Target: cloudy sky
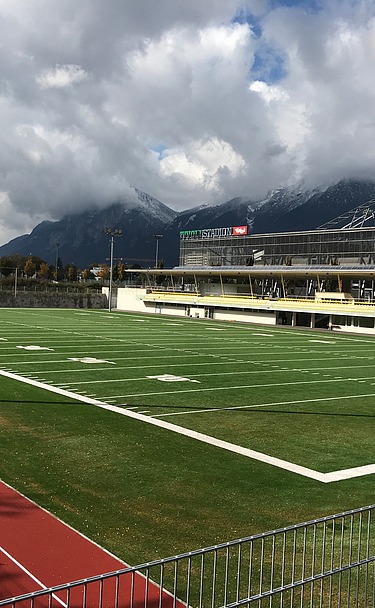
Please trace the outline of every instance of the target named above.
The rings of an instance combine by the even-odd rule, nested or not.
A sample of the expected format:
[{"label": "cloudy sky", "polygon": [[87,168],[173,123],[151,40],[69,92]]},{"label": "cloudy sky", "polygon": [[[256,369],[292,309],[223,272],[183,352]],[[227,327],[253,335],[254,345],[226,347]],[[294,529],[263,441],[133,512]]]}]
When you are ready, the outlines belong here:
[{"label": "cloudy sky", "polygon": [[206,202],[223,202],[236,195],[260,200],[271,189],[303,180],[308,185],[327,183],[346,177],[375,177],[375,0],[98,0],[0,0],[0,244],[31,230],[42,218],[59,219],[64,213],[108,204],[122,197],[131,197],[136,186],[178,210]]}]

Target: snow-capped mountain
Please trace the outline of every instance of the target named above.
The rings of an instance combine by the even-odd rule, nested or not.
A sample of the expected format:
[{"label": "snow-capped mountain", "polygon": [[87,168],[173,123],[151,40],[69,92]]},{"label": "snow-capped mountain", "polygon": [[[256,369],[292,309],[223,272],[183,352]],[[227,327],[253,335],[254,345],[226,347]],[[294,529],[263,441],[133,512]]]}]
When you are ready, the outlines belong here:
[{"label": "snow-capped mountain", "polygon": [[116,239],[115,256],[123,258],[125,262],[133,263],[137,261],[144,267],[153,267],[155,258],[155,234],[164,235],[159,244],[159,259],[164,259],[167,267],[178,264],[179,250],[179,231],[186,230],[243,225],[249,226],[251,232],[260,233],[314,229],[334,218],[368,201],[375,199],[375,181],[344,180],[327,188],[318,187],[309,191],[300,186],[280,189],[270,192],[267,197],[259,201],[238,197],[217,205],[202,204],[188,210],[178,213],[146,193],[137,189],[137,199],[114,204],[108,208],[67,216],[57,222],[42,222],[28,235],[21,236],[0,247],[0,256],[13,254],[28,255],[32,252],[54,265],[56,253],[56,244],[59,243],[59,254],[64,264],[73,263],[82,268],[100,262],[107,262],[109,255],[109,243],[103,229],[108,226],[123,229],[123,237]]},{"label": "snow-capped mountain", "polygon": [[109,238],[103,231],[108,227],[117,228],[123,230],[123,236],[116,239],[115,256],[133,264],[139,259],[143,265],[152,265],[155,254],[155,234],[160,232],[177,216],[176,212],[146,193],[137,190],[137,200],[123,201],[102,209],[66,216],[58,222],[45,221],[36,226],[31,234],[21,236],[0,247],[0,256],[14,254],[27,255],[31,253],[40,257],[51,264],[55,264],[57,246],[59,256],[64,264],[73,263],[82,268],[95,264],[108,262],[110,253]]}]

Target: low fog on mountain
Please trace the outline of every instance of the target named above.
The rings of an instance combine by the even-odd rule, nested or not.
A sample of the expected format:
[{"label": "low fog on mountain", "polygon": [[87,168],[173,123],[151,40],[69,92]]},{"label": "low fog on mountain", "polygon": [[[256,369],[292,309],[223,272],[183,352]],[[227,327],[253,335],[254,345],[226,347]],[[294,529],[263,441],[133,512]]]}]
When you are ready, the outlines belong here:
[{"label": "low fog on mountain", "polygon": [[116,239],[116,256],[128,265],[139,264],[144,267],[154,267],[156,254],[156,234],[163,236],[158,244],[159,258],[167,266],[176,266],[179,261],[179,231],[211,227],[247,225],[250,232],[261,233],[312,229],[370,200],[375,198],[375,181],[364,181],[344,180],[325,189],[302,190],[297,188],[278,189],[264,200],[255,203],[245,198],[236,198],[218,205],[203,205],[193,209],[178,213],[145,193],[137,191],[137,203],[132,200],[128,203],[117,203],[103,209],[67,215],[59,222],[43,221],[32,230],[31,234],[18,237],[0,247],[0,256],[18,254],[28,256],[32,253],[53,264],[58,251],[63,264],[74,264],[82,268],[109,261],[109,241],[103,227],[114,226],[122,230],[123,236]]}]

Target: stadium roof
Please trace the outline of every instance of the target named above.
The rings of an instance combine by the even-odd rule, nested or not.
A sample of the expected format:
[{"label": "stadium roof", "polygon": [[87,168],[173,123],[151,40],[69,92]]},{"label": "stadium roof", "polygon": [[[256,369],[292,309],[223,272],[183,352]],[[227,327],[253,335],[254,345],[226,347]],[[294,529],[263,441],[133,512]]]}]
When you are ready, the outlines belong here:
[{"label": "stadium roof", "polygon": [[258,265],[248,266],[200,266],[188,266],[176,267],[169,269],[160,269],[156,268],[144,269],[130,269],[126,270],[127,273],[138,274],[143,274],[147,276],[171,276],[182,277],[186,276],[207,277],[248,277],[249,275],[263,277],[281,276],[302,277],[314,277],[318,276],[323,277],[349,277],[358,279],[363,278],[371,278],[375,279],[375,265],[356,265],[352,266],[328,265],[313,265],[309,266],[299,265],[292,266],[274,265],[270,265],[262,266]]}]

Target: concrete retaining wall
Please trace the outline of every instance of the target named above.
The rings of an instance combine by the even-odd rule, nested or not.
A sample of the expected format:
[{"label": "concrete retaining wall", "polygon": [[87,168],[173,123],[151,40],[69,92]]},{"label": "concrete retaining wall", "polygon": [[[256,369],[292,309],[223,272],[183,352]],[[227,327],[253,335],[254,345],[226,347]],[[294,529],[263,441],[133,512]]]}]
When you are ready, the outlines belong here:
[{"label": "concrete retaining wall", "polygon": [[105,294],[64,293],[34,292],[19,292],[16,297],[10,292],[0,291],[0,307],[7,308],[84,308],[103,309],[108,307],[108,301]]}]

